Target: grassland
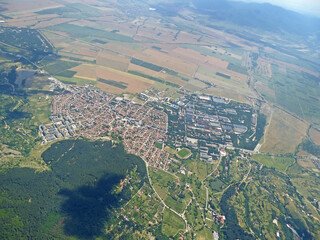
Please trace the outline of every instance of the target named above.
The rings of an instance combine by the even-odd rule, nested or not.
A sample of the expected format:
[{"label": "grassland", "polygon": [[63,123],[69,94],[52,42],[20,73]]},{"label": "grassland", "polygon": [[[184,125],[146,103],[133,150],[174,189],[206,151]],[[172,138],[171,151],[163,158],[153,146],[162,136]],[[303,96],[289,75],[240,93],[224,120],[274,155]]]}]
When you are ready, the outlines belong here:
[{"label": "grassland", "polygon": [[298,119],[279,109],[275,109],[272,117],[271,122],[267,129],[265,136],[265,142],[260,150],[262,152],[267,152],[271,153],[278,154],[294,153],[296,148],[301,142],[306,135],[308,127],[308,124],[305,123]]},{"label": "grassland", "polygon": [[171,237],[175,236],[178,232],[183,231],[184,231],[185,227],[185,224],[182,218],[177,215],[171,211],[167,209],[164,210],[164,211],[162,227],[162,232],[169,237],[171,236]]},{"label": "grassland", "polygon": [[272,64],[272,78],[258,77],[259,81],[260,81],[267,87],[260,87],[259,90],[269,100],[275,102],[281,106],[294,113],[302,118],[311,122],[318,123],[320,116],[319,114],[320,110],[318,97],[320,93],[318,86],[318,78],[310,74],[299,71],[291,67],[287,67],[285,72],[281,72],[278,65]]},{"label": "grassland", "polygon": [[168,146],[166,146],[164,150],[169,153],[172,154],[176,154],[177,151],[176,150],[171,148]]},{"label": "grassland", "polygon": [[256,161],[268,167],[271,167],[276,169],[280,171],[285,173],[288,167],[292,165],[295,161],[295,159],[291,157],[287,157],[271,156],[259,154],[257,154],[252,156],[252,158]]},{"label": "grassland", "polygon": [[198,178],[199,178],[199,181],[202,181],[208,174],[212,172],[216,165],[217,165],[218,161],[214,161],[212,164],[204,161],[198,160],[187,160],[186,165],[191,172]]},{"label": "grassland", "polygon": [[180,182],[180,179],[176,176],[169,173],[151,168],[150,167],[149,172],[150,176],[155,189],[160,196],[166,204],[168,206],[177,212],[182,213],[191,197],[189,193],[185,188],[184,184]]}]

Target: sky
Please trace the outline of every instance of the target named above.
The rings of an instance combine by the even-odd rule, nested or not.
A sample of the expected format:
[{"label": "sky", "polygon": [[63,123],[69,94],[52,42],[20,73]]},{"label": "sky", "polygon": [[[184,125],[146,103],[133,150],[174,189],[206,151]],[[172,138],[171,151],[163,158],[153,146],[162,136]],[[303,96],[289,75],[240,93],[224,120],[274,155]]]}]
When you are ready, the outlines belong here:
[{"label": "sky", "polygon": [[264,3],[266,2],[275,5],[279,6],[305,14],[307,14],[315,16],[320,18],[320,0],[241,0],[239,1],[250,2],[255,2]]}]

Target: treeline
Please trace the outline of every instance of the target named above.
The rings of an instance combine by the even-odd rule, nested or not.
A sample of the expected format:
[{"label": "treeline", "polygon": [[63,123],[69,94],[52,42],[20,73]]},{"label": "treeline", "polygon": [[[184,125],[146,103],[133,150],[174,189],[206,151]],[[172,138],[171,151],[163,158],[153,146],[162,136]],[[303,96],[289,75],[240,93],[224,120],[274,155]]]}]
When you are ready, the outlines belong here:
[{"label": "treeline", "polygon": [[3,93],[10,93],[14,91],[17,86],[15,83],[17,76],[17,71],[16,73],[17,66],[11,66],[11,68],[4,68],[0,69],[0,94]]},{"label": "treeline", "polygon": [[223,227],[222,232],[224,239],[233,240],[237,239],[248,240],[253,240],[254,238],[253,236],[247,233],[240,227],[236,213],[234,208],[230,203],[229,205],[229,201],[235,193],[235,192],[237,185],[231,185],[224,193],[222,197],[221,198],[220,204],[221,210],[223,214],[226,218],[225,226]]},{"label": "treeline", "polygon": [[160,78],[158,78],[145,74],[144,74],[140,72],[129,70],[128,73],[143,77],[154,81],[162,83],[166,85],[178,88],[180,88],[180,85],[170,82],[164,80]]},{"label": "treeline", "polygon": [[312,141],[308,139],[302,142],[302,149],[307,152],[317,157],[320,157],[320,146],[317,145],[312,142]]},{"label": "treeline", "polygon": [[247,69],[241,65],[237,65],[232,63],[229,63],[227,69],[243,74],[247,75],[245,74],[247,74]]},{"label": "treeline", "polygon": [[218,72],[215,73],[217,74],[215,75],[220,76],[224,78],[229,79],[231,78],[231,76]]},{"label": "treeline", "polygon": [[133,58],[129,61],[133,64],[141,66],[152,70],[155,71],[159,72],[163,70],[167,73],[171,75],[175,75],[179,74],[177,72],[170,69],[147,62],[145,62],[145,61],[134,58]]},{"label": "treeline", "polygon": [[114,81],[112,80],[108,80],[100,78],[99,77],[98,81],[118,88],[125,89],[127,88],[127,83]]},{"label": "treeline", "polygon": [[[134,183],[140,188],[146,180],[146,170],[144,162],[137,156],[126,154],[122,145],[115,146],[110,142],[79,140],[67,140],[53,144],[42,156],[46,163],[51,166],[51,171],[36,173],[31,169],[25,168],[10,169],[7,173],[0,174],[0,239],[64,239],[68,236],[73,236],[84,239],[90,239],[102,235],[105,222],[109,219],[113,209],[125,203],[135,193],[126,188],[119,196],[113,192],[114,187],[132,170],[136,168],[140,179]],[[57,224],[63,219],[63,224]]]}]

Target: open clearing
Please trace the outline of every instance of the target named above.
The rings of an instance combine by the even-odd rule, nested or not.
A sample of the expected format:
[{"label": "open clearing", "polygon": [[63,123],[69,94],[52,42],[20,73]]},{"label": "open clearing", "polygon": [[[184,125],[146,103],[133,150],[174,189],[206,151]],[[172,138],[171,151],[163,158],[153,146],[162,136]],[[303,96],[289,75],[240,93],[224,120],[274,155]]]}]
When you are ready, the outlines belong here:
[{"label": "open clearing", "polygon": [[258,155],[253,155],[253,159],[268,167],[271,167],[276,169],[280,171],[285,173],[286,169],[295,162],[295,159],[291,157],[280,157],[257,154]]},{"label": "open clearing", "polygon": [[298,144],[300,144],[303,139],[306,135],[307,129],[308,129],[308,125],[298,119],[279,109],[276,109],[273,114],[270,125],[266,133],[265,138],[265,142],[260,150],[262,152],[266,152],[270,153],[279,154],[294,153],[295,150]]}]

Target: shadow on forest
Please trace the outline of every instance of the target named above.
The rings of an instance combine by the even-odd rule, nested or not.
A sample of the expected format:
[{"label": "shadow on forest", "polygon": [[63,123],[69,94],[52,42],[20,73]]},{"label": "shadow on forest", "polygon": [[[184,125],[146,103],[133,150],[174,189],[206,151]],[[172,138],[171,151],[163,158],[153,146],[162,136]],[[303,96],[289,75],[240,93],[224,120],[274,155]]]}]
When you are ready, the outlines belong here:
[{"label": "shadow on forest", "polygon": [[68,199],[62,204],[62,211],[68,216],[64,223],[64,230],[65,234],[83,239],[91,239],[102,234],[105,221],[108,219],[109,211],[111,209],[119,206],[118,198],[111,194],[112,189],[115,184],[118,184],[123,176],[119,175],[114,175],[106,174],[93,186],[82,186],[75,190],[63,189],[58,193]]}]

